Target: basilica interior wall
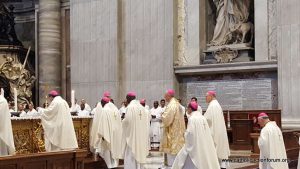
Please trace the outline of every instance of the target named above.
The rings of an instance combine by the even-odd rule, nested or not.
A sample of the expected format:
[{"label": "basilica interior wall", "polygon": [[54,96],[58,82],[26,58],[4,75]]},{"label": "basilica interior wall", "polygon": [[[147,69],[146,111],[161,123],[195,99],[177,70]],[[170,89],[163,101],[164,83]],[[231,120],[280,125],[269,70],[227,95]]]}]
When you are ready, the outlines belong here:
[{"label": "basilica interior wall", "polygon": [[[173,72],[173,58],[177,60],[177,42],[178,16],[176,2],[171,0],[163,1],[143,0],[70,0],[70,7],[70,62],[71,76],[65,79],[71,79],[71,89],[75,89],[77,98],[86,98],[91,104],[95,104],[104,90],[109,90],[116,99],[118,104],[123,100],[127,91],[136,90],[140,98],[144,97],[148,99],[148,104],[154,100],[159,99],[166,88],[175,87],[178,79],[180,97],[186,100],[185,85],[203,80],[197,73],[188,77],[183,77]],[[298,126],[300,119],[300,108],[298,103],[300,92],[298,87],[300,70],[299,66],[300,50],[299,39],[300,21],[297,17],[300,10],[300,2],[296,0],[255,0],[252,17],[254,17],[254,35],[255,39],[254,50],[254,61],[257,65],[264,64],[258,68],[261,76],[270,75],[268,66],[272,66],[272,85],[274,80],[277,84],[272,86],[276,96],[272,105],[272,109],[282,109],[283,126],[288,128]],[[184,35],[185,40],[184,44],[186,64],[180,66],[186,66],[192,69],[199,67],[202,71],[209,67],[202,68],[204,53],[213,33],[214,17],[214,11],[207,0],[193,1],[185,1],[184,25],[185,29]],[[24,20],[19,19],[16,26],[16,30],[32,29],[33,20],[28,17]],[[33,44],[32,32],[25,36],[25,31],[16,31],[25,45]],[[255,74],[252,78],[251,74],[241,79],[256,79]],[[222,73],[212,73],[205,75],[215,77]],[[243,73],[236,71],[234,77],[239,77]],[[235,68],[229,64],[226,69]],[[68,46],[62,46],[63,51]],[[225,72],[221,77],[227,77]],[[68,4],[68,0],[62,2]],[[264,69],[268,69],[267,73]]]},{"label": "basilica interior wall", "polygon": [[[251,80],[255,83],[257,78],[257,74],[247,73],[247,71],[256,72],[262,76],[270,75],[268,71],[272,71],[272,85],[270,86],[275,93],[270,93],[272,96],[272,105],[266,109],[282,109],[283,128],[300,128],[300,108],[298,103],[300,91],[297,85],[299,82],[299,56],[300,50],[299,39],[300,21],[297,17],[300,10],[300,2],[296,0],[287,1],[281,0],[255,0],[253,6],[251,17],[254,17],[253,21],[255,42],[254,46],[254,64],[260,64],[258,71],[256,66],[245,72],[235,69],[236,64],[226,63],[225,64],[219,63],[220,66],[214,65],[211,66],[207,65],[200,66],[203,64],[203,51],[205,51],[212,32],[214,22],[212,19],[216,19],[213,13],[214,9],[210,1],[201,0],[200,10],[194,12],[200,12],[205,10],[206,16],[201,15],[195,19],[196,13],[187,12],[186,21],[187,31],[190,31],[189,24],[196,20],[206,20],[204,27],[200,25],[200,29],[193,28],[192,31],[199,31],[200,39],[200,65],[196,66],[193,61],[194,55],[185,55],[188,61],[184,67],[175,67],[175,72],[179,80],[180,92],[180,96],[187,102],[191,92],[188,86],[203,83],[209,83],[215,81],[214,77],[224,77],[217,80],[225,84],[228,80],[228,70],[232,69],[234,74],[229,76],[229,81],[234,77],[243,80]],[[197,38],[189,37],[194,35],[186,33],[186,40],[187,51],[194,49],[189,48],[190,43],[197,41]],[[253,63],[244,62],[241,67],[242,69]],[[247,107],[247,109],[256,109],[260,106],[254,105],[251,107]],[[226,71],[223,73],[220,71],[215,73],[215,68]],[[225,109],[234,109],[234,106],[227,108],[225,104]],[[193,7],[189,9],[189,3],[186,8],[193,11]],[[206,9],[202,8],[205,3]],[[199,92],[194,94],[198,96]],[[210,77],[209,81],[205,80]],[[258,93],[262,91],[255,91]],[[205,45],[202,44],[206,41]],[[198,73],[195,69],[199,70]]]},{"label": "basilica interior wall", "polygon": [[114,0],[70,0],[71,24],[71,84],[76,93],[77,99],[84,98],[93,105],[98,101],[102,93],[107,90],[111,92],[118,105],[125,97],[126,92],[132,90],[136,91],[139,98],[146,98],[150,105],[155,99],[161,99],[165,90],[169,88],[173,87],[173,25],[173,0],[159,1],[145,0],[147,1],[133,0],[120,1]]}]

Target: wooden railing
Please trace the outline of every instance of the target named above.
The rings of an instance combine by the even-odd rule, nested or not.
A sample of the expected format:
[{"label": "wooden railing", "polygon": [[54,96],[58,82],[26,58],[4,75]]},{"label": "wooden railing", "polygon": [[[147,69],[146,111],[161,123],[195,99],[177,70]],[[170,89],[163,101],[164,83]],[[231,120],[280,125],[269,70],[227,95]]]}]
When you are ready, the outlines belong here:
[{"label": "wooden railing", "polygon": [[85,150],[75,150],[73,151],[63,151],[59,152],[43,153],[39,153],[27,154],[11,156],[0,157],[0,169],[60,169],[58,168],[65,169],[84,169],[84,162],[87,155],[87,151]]}]

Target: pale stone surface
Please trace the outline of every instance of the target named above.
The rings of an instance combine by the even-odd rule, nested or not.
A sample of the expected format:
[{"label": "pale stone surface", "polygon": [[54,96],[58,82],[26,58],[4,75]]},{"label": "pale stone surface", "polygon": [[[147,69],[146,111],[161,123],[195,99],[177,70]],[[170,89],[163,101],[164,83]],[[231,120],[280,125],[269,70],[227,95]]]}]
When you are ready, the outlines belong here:
[{"label": "pale stone surface", "polygon": [[[268,0],[268,24],[269,30],[268,28],[269,38],[269,59],[272,60],[277,60],[277,26],[278,18],[277,20],[278,15],[277,10],[277,0]],[[259,38],[258,36],[257,38]]]},{"label": "pale stone surface", "polygon": [[279,97],[279,107],[282,111],[283,127],[289,128],[292,127],[296,127],[300,128],[300,106],[299,102],[300,98],[300,90],[299,86],[300,80],[299,76],[300,70],[299,63],[300,65],[300,19],[299,21],[300,1],[298,0],[291,0],[287,1],[283,0],[277,0],[278,25],[277,29],[278,61],[278,75]]},{"label": "pale stone surface", "polygon": [[[165,88],[174,87],[173,60],[173,42],[177,41],[178,23],[173,23],[180,17],[173,14],[174,10],[178,10],[177,6],[173,4],[178,1],[167,0],[163,1],[152,0],[71,0],[71,46],[72,86],[75,90],[78,98],[84,97],[93,105],[104,90],[110,90],[117,101],[124,99],[125,93],[130,90],[135,90],[140,98],[144,97],[148,99],[148,104],[151,105],[153,100],[160,99]],[[300,0],[255,0],[255,49],[256,61],[268,61],[278,59],[279,108],[283,109],[283,125],[300,123],[300,118],[299,114],[300,106],[297,102],[300,98],[300,89],[298,89],[300,68],[300,46],[300,21],[298,17],[300,9]],[[197,37],[204,37],[205,28],[199,24],[206,18],[201,15],[206,10],[199,4],[205,4],[203,0],[199,1],[185,1],[185,9],[181,8],[183,12],[185,34],[184,54],[187,60],[187,65],[196,64],[198,50],[197,46],[203,50],[206,43],[206,38],[201,39]],[[244,69],[248,69],[251,65],[245,65]],[[275,67],[272,62],[271,69]]]},{"label": "pale stone surface", "polygon": [[60,10],[60,0],[40,0],[39,3],[39,63],[39,94],[40,104],[43,104],[45,101],[45,97],[50,90],[54,89],[59,91],[61,84],[61,71],[60,67],[61,59],[61,33]]},{"label": "pale stone surface", "polygon": [[185,1],[185,6],[186,12],[185,23],[186,49],[185,53],[187,62],[186,65],[199,65],[200,63],[200,38],[199,40],[200,34],[199,36],[200,32],[199,26],[200,22],[200,10],[199,5],[200,1],[198,0],[189,0]]},{"label": "pale stone surface", "polygon": [[[105,90],[111,91],[113,97],[119,105],[121,100],[124,100],[126,92],[132,90],[136,91],[139,98],[146,97],[148,105],[152,105],[152,101],[162,99],[165,89],[173,87],[173,4],[173,0],[166,0],[162,1],[156,0],[128,0],[124,1],[114,0],[71,0],[71,79],[72,87],[76,92],[76,98],[86,98],[90,105],[94,105],[99,99]],[[118,11],[121,7],[123,16],[118,15]],[[118,96],[119,92],[125,95]],[[121,28],[117,26],[121,24]]]},{"label": "pale stone surface", "polygon": [[80,99],[85,98],[92,107],[98,102],[104,90],[109,90],[114,97],[116,95],[117,83],[117,71],[116,67],[117,59],[117,0],[75,0],[70,2],[71,38],[71,85],[73,90],[75,90],[76,98]]},{"label": "pale stone surface", "polygon": [[255,18],[260,18],[255,20],[255,61],[267,61],[268,59],[268,48],[269,50],[268,43],[268,0],[255,0],[254,6],[255,12]]},{"label": "pale stone surface", "polygon": [[161,99],[166,89],[173,87],[173,34],[173,0],[166,0],[162,1],[158,0],[127,0],[125,3],[125,40],[126,72],[125,86],[126,91],[133,90],[137,92],[139,98],[147,98],[147,104],[152,105],[153,101],[156,100]]}]

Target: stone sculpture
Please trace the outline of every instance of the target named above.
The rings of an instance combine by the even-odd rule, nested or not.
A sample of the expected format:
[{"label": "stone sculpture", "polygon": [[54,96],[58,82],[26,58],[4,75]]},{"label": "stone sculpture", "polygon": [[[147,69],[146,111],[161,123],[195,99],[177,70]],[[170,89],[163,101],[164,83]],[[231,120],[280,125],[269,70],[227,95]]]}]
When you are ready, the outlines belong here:
[{"label": "stone sculpture", "polygon": [[247,33],[251,33],[251,37],[253,38],[253,25],[249,21],[250,4],[251,0],[213,0],[214,3],[217,9],[216,13],[217,19],[214,31],[213,39],[211,41],[209,45],[212,46],[219,46],[236,43],[245,43],[245,37]]}]

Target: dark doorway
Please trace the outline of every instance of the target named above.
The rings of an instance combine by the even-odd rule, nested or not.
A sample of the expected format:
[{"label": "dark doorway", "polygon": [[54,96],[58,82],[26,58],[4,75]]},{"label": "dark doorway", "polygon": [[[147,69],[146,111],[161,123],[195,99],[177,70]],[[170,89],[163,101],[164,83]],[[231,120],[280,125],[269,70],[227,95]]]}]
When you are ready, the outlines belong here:
[{"label": "dark doorway", "polygon": [[11,101],[13,99],[9,96],[11,96],[10,87],[10,85],[8,79],[2,76],[0,76],[0,88],[3,88],[5,93],[4,94],[4,95],[7,100],[7,101]]}]

